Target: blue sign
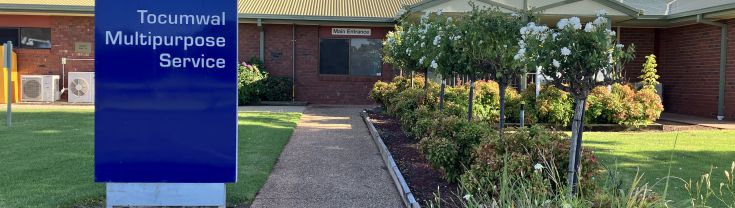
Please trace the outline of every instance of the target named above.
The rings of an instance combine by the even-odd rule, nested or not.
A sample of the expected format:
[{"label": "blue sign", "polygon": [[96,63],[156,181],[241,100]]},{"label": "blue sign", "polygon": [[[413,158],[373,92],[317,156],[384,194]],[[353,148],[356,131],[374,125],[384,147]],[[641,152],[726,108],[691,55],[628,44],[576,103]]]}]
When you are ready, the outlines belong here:
[{"label": "blue sign", "polygon": [[236,181],[237,165],[237,35],[238,25],[237,0],[97,0],[95,10],[95,44],[96,96],[95,131],[95,181],[100,182],[137,183],[224,183]]}]

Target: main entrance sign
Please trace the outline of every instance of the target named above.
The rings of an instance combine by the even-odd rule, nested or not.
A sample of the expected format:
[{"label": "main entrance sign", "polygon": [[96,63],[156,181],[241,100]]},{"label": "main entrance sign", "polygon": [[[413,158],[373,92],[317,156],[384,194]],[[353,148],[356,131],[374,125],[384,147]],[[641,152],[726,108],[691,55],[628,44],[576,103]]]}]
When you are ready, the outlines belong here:
[{"label": "main entrance sign", "polygon": [[237,0],[210,0],[97,0],[95,8],[95,59],[96,79],[95,148],[95,181],[100,182],[133,183],[225,183],[236,181],[237,160]]}]

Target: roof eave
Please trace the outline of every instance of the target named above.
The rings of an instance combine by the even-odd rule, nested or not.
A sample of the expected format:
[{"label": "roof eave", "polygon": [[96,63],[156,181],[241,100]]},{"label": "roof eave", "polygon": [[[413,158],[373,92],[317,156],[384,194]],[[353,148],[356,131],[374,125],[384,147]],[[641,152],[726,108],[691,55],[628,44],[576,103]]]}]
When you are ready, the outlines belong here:
[{"label": "roof eave", "polygon": [[0,4],[0,12],[21,13],[51,13],[76,14],[87,15],[94,14],[94,6],[78,6],[56,5],[52,5],[18,4]]},{"label": "roof eave", "polygon": [[689,17],[696,16],[702,14],[706,14],[731,10],[735,10],[735,3],[729,3],[731,4],[727,4],[711,7],[701,9],[690,11],[679,13],[668,15],[667,19],[676,19]]},{"label": "roof eave", "polygon": [[395,21],[395,18],[391,17],[387,18],[381,17],[353,17],[331,16],[317,16],[295,15],[281,15],[259,14],[242,14],[242,13],[237,16],[241,19],[256,19],[279,20],[287,20],[310,21],[324,21],[347,22],[364,22],[391,23]]}]

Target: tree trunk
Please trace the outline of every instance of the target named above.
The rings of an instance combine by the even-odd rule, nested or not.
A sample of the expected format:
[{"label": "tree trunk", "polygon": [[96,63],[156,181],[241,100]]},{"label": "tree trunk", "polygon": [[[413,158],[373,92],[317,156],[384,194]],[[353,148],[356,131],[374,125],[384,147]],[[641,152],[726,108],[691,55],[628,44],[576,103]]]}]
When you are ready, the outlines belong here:
[{"label": "tree trunk", "polygon": [[424,92],[425,97],[429,98],[428,97],[429,88],[428,75],[428,70],[425,70],[424,77],[424,88],[425,94]]},{"label": "tree trunk", "polygon": [[446,80],[442,80],[441,86],[440,97],[440,111],[442,111],[443,113],[444,107],[445,94]]},{"label": "tree trunk", "polygon": [[582,135],[584,128],[584,116],[585,112],[586,96],[580,100],[579,98],[575,99],[575,111],[572,126],[572,135],[570,147],[569,158],[569,164],[567,174],[567,182],[569,190],[569,195],[572,196],[576,194],[578,190],[578,185],[579,167],[581,159],[582,143]]},{"label": "tree trunk", "polygon": [[472,122],[473,118],[473,107],[474,89],[475,85],[474,78],[470,80],[470,84],[468,106],[468,121]]},{"label": "tree trunk", "polygon": [[415,74],[412,70],[410,80],[410,87],[413,88],[414,88],[414,80]]},{"label": "tree trunk", "polygon": [[500,109],[499,116],[499,120],[500,129],[499,127],[500,138],[502,138],[504,129],[505,127],[505,97],[506,93],[507,85],[505,82],[501,82],[500,86],[499,97],[500,95],[499,105]]}]

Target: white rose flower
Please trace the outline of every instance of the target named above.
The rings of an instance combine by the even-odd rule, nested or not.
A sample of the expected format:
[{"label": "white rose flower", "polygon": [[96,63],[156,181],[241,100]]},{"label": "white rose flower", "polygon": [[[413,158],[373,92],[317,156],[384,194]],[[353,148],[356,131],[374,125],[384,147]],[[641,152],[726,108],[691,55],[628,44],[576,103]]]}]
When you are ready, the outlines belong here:
[{"label": "white rose flower", "polygon": [[606,32],[611,36],[616,36],[616,32],[609,29],[606,29]]},{"label": "white rose flower", "polygon": [[601,9],[596,11],[596,16],[598,16],[598,17],[607,15],[607,11],[605,9]]},{"label": "white rose flower", "polygon": [[599,26],[607,22],[607,18],[603,17],[597,17],[593,22],[593,24],[597,25],[598,26]]},{"label": "white rose flower", "polygon": [[441,37],[437,35],[434,39],[433,42],[434,45],[437,46],[439,45],[441,38]]},{"label": "white rose flower", "polygon": [[436,61],[434,60],[433,59],[430,65],[431,68],[436,69],[438,68],[438,65]]},{"label": "white rose flower", "polygon": [[581,21],[579,18],[580,17],[571,17],[570,19],[569,17],[569,22],[573,27],[573,28],[578,30],[582,28]]},{"label": "white rose flower", "polygon": [[585,26],[584,31],[587,32],[594,32],[596,28],[595,27],[592,23],[587,23]]},{"label": "white rose flower", "polygon": [[558,60],[554,59],[552,62],[553,66],[557,68],[561,67],[560,66],[560,62]]},{"label": "white rose flower", "polygon": [[540,170],[544,168],[543,165],[542,165],[538,163],[534,165],[534,169],[536,170]]},{"label": "white rose flower", "polygon": [[557,24],[557,28],[559,29],[562,29],[566,27],[569,23],[569,19],[563,18],[562,20],[561,18]]},{"label": "white rose flower", "polygon": [[421,65],[421,63],[422,65],[425,59],[425,57],[421,57],[418,63]]},{"label": "white rose flower", "polygon": [[561,50],[561,54],[565,56],[571,55],[571,50],[568,48],[567,47],[563,47]]},{"label": "white rose flower", "polygon": [[624,47],[624,45],[620,44],[616,44],[616,48],[620,49]]},{"label": "white rose flower", "polygon": [[526,27],[522,27],[520,30],[520,34],[524,35],[528,34],[528,28]]}]

